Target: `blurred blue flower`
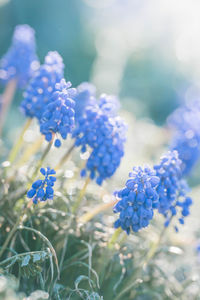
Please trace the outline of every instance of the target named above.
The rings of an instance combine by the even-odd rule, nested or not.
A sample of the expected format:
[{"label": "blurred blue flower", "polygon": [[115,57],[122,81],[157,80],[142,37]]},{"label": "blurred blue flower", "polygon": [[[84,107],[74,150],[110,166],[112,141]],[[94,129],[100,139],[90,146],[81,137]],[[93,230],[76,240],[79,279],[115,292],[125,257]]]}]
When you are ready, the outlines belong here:
[{"label": "blurred blue flower", "polygon": [[77,93],[73,99],[74,99],[76,104],[75,107],[75,120],[78,120],[83,114],[86,107],[96,101],[95,95],[96,97],[96,90],[95,86],[87,82],[82,82],[77,88]]},{"label": "blurred blue flower", "polygon": [[99,101],[99,105],[102,111],[108,115],[113,116],[115,116],[120,108],[120,103],[117,97],[113,95],[102,94],[100,97]]},{"label": "blurred blue flower", "polygon": [[188,132],[186,132],[178,131],[174,136],[171,143],[170,148],[170,149],[174,150],[178,150],[179,156],[183,163],[182,165],[182,169],[183,175],[188,175],[192,170],[195,165],[198,161],[200,157],[200,140],[199,133],[197,136],[193,131],[188,130]]},{"label": "blurred blue flower", "polygon": [[[65,79],[62,79],[61,82],[56,84],[56,90],[53,94],[50,103],[45,107],[44,112],[40,121],[40,130],[42,134],[44,134],[47,141],[52,141],[52,133],[60,134],[63,139],[66,139],[68,134],[71,133],[75,123],[74,114],[75,116],[74,106],[75,108],[75,103],[72,99],[76,93],[76,89],[71,88],[71,82],[66,83]],[[54,143],[56,147],[61,147],[61,142],[59,138],[57,138]]]},{"label": "blurred blue flower", "polygon": [[28,25],[17,25],[15,29],[12,40],[12,44],[7,53],[3,57],[0,62],[0,80],[6,83],[13,78],[16,78],[18,82],[18,86],[21,88],[25,87],[29,80],[33,75],[35,71],[39,68],[39,63],[38,59],[36,55],[35,34],[34,30]]},{"label": "blurred blue flower", "polygon": [[176,110],[168,119],[168,123],[169,127],[173,130],[172,140],[170,145],[170,149],[177,150],[179,154],[179,158],[181,159],[182,163],[182,169],[183,175],[188,175],[194,166],[200,158],[200,129],[199,131],[200,125],[200,101],[195,100],[184,105]]},{"label": "blurred blue flower", "polygon": [[49,52],[45,58],[45,62],[39,69],[35,74],[30,83],[27,89],[24,94],[24,98],[21,104],[21,109],[27,117],[31,118],[36,117],[39,121],[43,114],[46,107],[51,101],[53,92],[56,90],[56,83],[59,83],[63,77],[63,73],[64,65],[61,56],[56,52]]},{"label": "blurred blue flower", "polygon": [[114,194],[120,199],[113,209],[114,213],[120,213],[119,218],[115,221],[114,226],[116,228],[121,227],[128,235],[132,229],[135,233],[136,232],[143,228],[148,226],[150,221],[153,217],[153,210],[158,207],[158,200],[159,198],[156,189],[159,183],[160,179],[156,176],[156,172],[148,167],[143,168],[141,167],[134,167],[132,172],[130,172],[129,177],[126,183],[126,187],[119,191]]},{"label": "blurred blue flower", "polygon": [[56,182],[56,177],[52,175],[56,174],[55,170],[48,167],[46,169],[42,168],[41,167],[40,172],[44,177],[43,181],[42,179],[37,180],[32,184],[32,188],[27,192],[27,197],[29,198],[33,198],[33,203],[36,204],[40,201],[45,201],[48,199],[53,199],[54,194],[54,190],[53,188],[55,180]]},{"label": "blurred blue flower", "polygon": [[199,256],[200,253],[200,244],[198,242],[198,245],[196,246],[196,250]]},{"label": "blurred blue flower", "polygon": [[[112,176],[120,164],[121,159],[124,154],[124,144],[126,140],[126,134],[127,126],[121,118],[117,116],[111,116],[111,111],[103,108],[106,103],[106,96],[104,96],[104,104],[103,106],[100,98],[99,104],[95,103],[86,107],[84,115],[78,120],[77,126],[73,132],[73,136],[76,140],[75,142],[75,146],[81,146],[81,151],[84,152],[91,149],[90,155],[87,161],[85,169],[82,170],[81,175],[85,176],[89,170],[90,174],[90,178],[92,179],[96,178],[96,182],[100,185],[102,184],[103,180]],[[108,95],[108,102],[110,100]]]},{"label": "blurred blue flower", "polygon": [[[177,151],[170,151],[161,158],[160,164],[154,166],[154,170],[156,171],[156,176],[160,178],[160,182],[156,190],[159,196],[159,202],[158,209],[159,213],[163,214],[166,219],[165,226],[169,226],[172,217],[180,213],[179,222],[180,224],[184,224],[184,219],[189,213],[189,208],[192,203],[191,198],[186,196],[189,189],[185,180],[182,179],[182,169],[181,171],[182,161],[179,159]],[[178,209],[181,208],[181,211]]]}]

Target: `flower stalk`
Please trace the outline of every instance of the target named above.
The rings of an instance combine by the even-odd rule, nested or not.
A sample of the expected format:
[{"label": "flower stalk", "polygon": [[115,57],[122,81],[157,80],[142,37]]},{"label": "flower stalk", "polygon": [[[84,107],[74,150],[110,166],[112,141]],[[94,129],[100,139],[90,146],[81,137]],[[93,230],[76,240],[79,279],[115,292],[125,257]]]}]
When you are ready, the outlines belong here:
[{"label": "flower stalk", "polygon": [[38,162],[33,174],[31,178],[31,183],[34,180],[38,172],[41,167],[43,162],[48,154],[53,144],[54,138],[52,138],[52,139],[48,144],[45,150],[42,155],[41,159]]},{"label": "flower stalk", "polygon": [[77,220],[82,224],[85,224],[86,223],[92,219],[97,215],[102,212],[105,211],[116,204],[118,201],[119,200],[115,200],[111,201],[111,202],[99,205],[90,211],[91,212],[86,213]]},{"label": "flower stalk", "polygon": [[1,136],[4,124],[6,119],[7,113],[8,111],[14,96],[16,90],[17,84],[17,80],[15,79],[11,79],[7,84],[4,92],[2,96],[2,107],[0,113],[0,136]]},{"label": "flower stalk", "polygon": [[83,197],[84,196],[88,185],[91,179],[90,178],[89,176],[85,181],[83,188],[81,189],[77,199],[76,200],[72,208],[72,212],[73,214],[77,212],[77,210],[79,207]]},{"label": "flower stalk", "polygon": [[154,258],[158,248],[161,243],[163,237],[168,227],[163,227],[163,228],[158,238],[157,242],[153,243],[147,254],[145,261],[144,260],[142,268],[145,268],[148,264],[150,260]]},{"label": "flower stalk", "polygon": [[108,245],[107,245],[109,249],[113,249],[114,245],[117,241],[119,237],[122,232],[122,230],[120,226],[119,228],[115,230],[115,231],[108,242]]},{"label": "flower stalk", "polygon": [[73,144],[64,155],[54,169],[56,170],[56,171],[60,169],[63,165],[69,158],[71,154],[75,147],[75,145]]},{"label": "flower stalk", "polygon": [[25,164],[30,158],[32,156],[39,150],[44,140],[44,138],[42,135],[41,137],[37,139],[34,143],[27,147],[23,153],[22,156],[17,163],[16,166],[19,167]]},{"label": "flower stalk", "polygon": [[32,119],[28,118],[25,124],[17,141],[14,145],[9,155],[8,160],[11,164],[14,162],[17,156],[17,155],[19,152],[23,143],[23,138],[26,131],[30,126],[32,121]]}]

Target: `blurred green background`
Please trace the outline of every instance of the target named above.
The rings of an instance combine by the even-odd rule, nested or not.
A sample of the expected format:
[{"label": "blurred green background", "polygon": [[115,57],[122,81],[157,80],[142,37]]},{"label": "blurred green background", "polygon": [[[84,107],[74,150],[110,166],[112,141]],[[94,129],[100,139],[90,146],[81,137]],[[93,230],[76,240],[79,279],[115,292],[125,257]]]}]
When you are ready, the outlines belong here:
[{"label": "blurred green background", "polygon": [[[161,5],[160,1],[130,0],[45,0],[0,0],[0,58],[6,52],[10,44],[14,28],[18,24],[28,24],[36,30],[37,50],[41,64],[47,51],[56,50],[62,55],[65,65],[65,77],[76,86],[83,81],[92,81],[97,87],[98,94],[105,92],[119,95],[122,103],[122,107],[132,112],[138,117],[147,117],[152,119],[159,125],[164,124],[167,116],[183,100],[185,93],[190,86],[192,81],[190,69],[193,67],[190,61],[186,65],[182,65],[183,55],[179,53],[180,46],[176,44],[180,35],[180,29],[174,21],[178,18],[179,7],[170,1],[163,1]],[[17,108],[22,96],[20,91],[8,117],[7,124],[15,118],[16,122],[21,123],[23,119]],[[186,6],[184,13],[189,9]],[[184,26],[180,28],[184,31]]]}]

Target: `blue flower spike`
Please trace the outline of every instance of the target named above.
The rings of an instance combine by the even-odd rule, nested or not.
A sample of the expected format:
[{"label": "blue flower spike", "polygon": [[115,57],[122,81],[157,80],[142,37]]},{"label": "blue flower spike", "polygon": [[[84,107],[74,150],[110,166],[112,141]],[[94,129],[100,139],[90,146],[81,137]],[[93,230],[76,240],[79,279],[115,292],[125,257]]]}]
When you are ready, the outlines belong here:
[{"label": "blue flower spike", "polygon": [[40,172],[44,177],[43,181],[42,179],[40,179],[36,180],[32,185],[31,189],[27,192],[27,196],[28,198],[32,198],[34,204],[36,204],[39,202],[43,202],[49,199],[53,201],[54,191],[53,187],[56,180],[56,176],[52,176],[56,174],[56,173],[54,169],[50,169],[48,166],[46,169],[41,167]]},{"label": "blue flower spike", "polygon": [[36,53],[35,37],[35,33],[33,29],[28,25],[17,25],[15,29],[12,40],[12,44],[7,53],[3,57],[0,62],[0,80],[6,83],[15,77],[17,80],[19,88],[24,88],[37,69],[39,68],[39,62]]},{"label": "blue flower spike", "polygon": [[[44,134],[47,141],[51,141],[52,137],[52,133],[59,134],[63,139],[67,139],[68,134],[72,133],[75,123],[75,110],[74,112],[75,103],[73,99],[72,99],[76,93],[76,89],[71,88],[71,83],[69,82],[66,83],[65,79],[62,79],[60,83],[56,85],[56,91],[53,93],[51,102],[47,105],[42,116],[40,123],[40,130],[42,134]],[[61,142],[60,138],[56,138],[54,145],[57,147],[61,147]]]},{"label": "blue flower spike", "polygon": [[81,118],[87,106],[96,102],[96,90],[95,86],[87,82],[82,82],[77,88],[77,92],[74,98],[73,98],[75,101],[75,119],[77,122],[79,118]]},{"label": "blue flower spike", "polygon": [[200,130],[199,132],[200,124],[200,100],[194,100],[185,104],[176,110],[169,116],[168,120],[168,124],[172,132],[172,139],[170,147],[171,150],[177,150],[179,154],[179,158],[181,159],[182,163],[182,171],[183,175],[187,175],[191,172],[193,168],[200,158]]},{"label": "blue flower spike", "polygon": [[153,219],[154,209],[158,207],[158,202],[159,198],[156,189],[160,181],[160,179],[156,176],[156,172],[148,167],[143,168],[141,167],[134,167],[132,172],[130,172],[126,185],[123,189],[115,193],[119,200],[113,209],[114,213],[119,213],[119,218],[115,222],[113,227],[117,228],[121,227],[128,235],[130,231],[137,232],[141,229],[148,226],[152,217]]},{"label": "blue flower spike", "polygon": [[[182,226],[184,223],[184,218],[190,214],[189,209],[192,203],[192,199],[187,196],[189,189],[186,181],[182,179],[182,161],[179,159],[178,152],[174,150],[175,151],[170,151],[165,155],[161,159],[160,164],[154,166],[154,170],[156,171],[156,176],[160,178],[160,182],[157,188],[157,192],[159,196],[158,212],[162,214],[166,218],[165,225],[167,228],[170,223],[173,216],[179,215],[179,222]],[[177,232],[177,225],[175,229]]]},{"label": "blue flower spike", "polygon": [[90,149],[91,153],[87,161],[85,169],[81,171],[81,175],[85,177],[89,171],[90,179],[96,179],[97,184],[101,185],[106,178],[110,178],[115,172],[119,166],[124,153],[124,146],[126,139],[126,133],[127,127],[124,121],[120,117],[116,115],[116,109],[112,102],[112,112],[111,114],[110,97],[103,97],[104,102],[94,103],[85,107],[85,112],[82,117],[78,119],[77,126],[73,132],[73,136],[75,139],[75,146],[79,147],[80,146],[83,153]]},{"label": "blue flower spike", "polygon": [[56,89],[56,83],[59,83],[63,77],[64,64],[60,55],[55,51],[53,52],[49,52],[45,58],[45,62],[39,69],[31,80],[28,87],[24,93],[24,98],[21,104],[21,108],[22,112],[26,115],[26,117],[32,118],[36,117],[40,121],[43,114],[45,110],[47,105],[52,101],[52,96]]}]

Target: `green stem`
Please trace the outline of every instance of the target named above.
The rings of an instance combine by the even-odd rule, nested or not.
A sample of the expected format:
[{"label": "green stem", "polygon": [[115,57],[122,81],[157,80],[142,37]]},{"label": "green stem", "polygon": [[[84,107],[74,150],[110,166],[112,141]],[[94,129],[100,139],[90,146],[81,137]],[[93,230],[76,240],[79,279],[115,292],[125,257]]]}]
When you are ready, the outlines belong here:
[{"label": "green stem", "polygon": [[[139,283],[141,282],[140,279],[137,279],[133,281],[134,282],[130,284],[132,285],[130,285],[121,292],[119,293],[115,299],[116,300],[118,300],[133,288]],[[135,292],[132,298],[133,299],[135,298],[136,292]],[[125,299],[124,297],[121,299]]]},{"label": "green stem", "polygon": [[23,128],[17,141],[14,145],[13,148],[12,148],[8,158],[8,161],[10,161],[10,163],[13,163],[17,156],[17,155],[19,152],[23,143],[23,138],[24,134],[31,124],[32,120],[33,119],[28,118]]},{"label": "green stem", "polygon": [[62,251],[60,261],[59,268],[61,272],[62,270],[63,265],[65,254],[66,254],[66,250],[68,245],[68,235],[67,235],[64,240],[63,248]]},{"label": "green stem", "polygon": [[154,258],[158,248],[166,231],[168,227],[163,227],[163,228],[156,243],[152,244],[152,245],[148,253],[147,254],[145,261],[143,263],[142,268],[145,268],[148,264],[150,260]]},{"label": "green stem", "polygon": [[115,200],[111,201],[111,202],[99,205],[87,213],[86,213],[79,218],[78,221],[83,224],[86,223],[92,219],[98,214],[101,212],[102,212],[110,208],[111,207],[113,207],[118,201],[119,200]]},{"label": "green stem", "polygon": [[52,146],[53,142],[54,139],[52,137],[52,139],[48,144],[45,150],[42,155],[42,156],[38,162],[36,166],[33,174],[31,178],[31,182],[34,181],[35,178],[38,172],[41,167],[43,162],[50,150]]},{"label": "green stem", "polygon": [[44,140],[44,136],[42,134],[41,137],[38,138],[35,142],[30,144],[24,151],[21,156],[21,157],[17,163],[16,162],[16,167],[19,167],[26,163],[29,159],[29,158],[35,154],[40,148]]},{"label": "green stem", "polygon": [[63,166],[63,165],[68,159],[70,157],[71,153],[75,147],[74,143],[68,150],[65,154],[61,159],[54,169],[57,171],[59,169]]},{"label": "green stem", "polygon": [[75,202],[72,208],[72,212],[73,214],[76,213],[76,212],[80,205],[82,199],[85,194],[87,187],[90,181],[90,177],[88,177],[85,182],[83,187],[80,192],[78,197]]},{"label": "green stem", "polygon": [[19,225],[22,221],[24,216],[27,212],[27,210],[31,207],[32,203],[32,198],[24,208],[21,215],[18,218],[16,222],[11,230],[8,235],[0,251],[0,259],[3,254],[9,243],[15,232],[16,232]]},{"label": "green stem", "polygon": [[2,96],[2,107],[0,113],[0,137],[1,135],[6,118],[7,114],[8,111],[11,103],[13,99],[16,90],[17,84],[17,80],[15,79],[11,79],[7,84],[4,92]]},{"label": "green stem", "polygon": [[109,249],[113,249],[114,245],[118,239],[119,236],[122,232],[122,230],[120,226],[119,228],[115,230],[115,231],[111,237],[109,241],[107,246],[108,246]]},{"label": "green stem", "polygon": [[[43,162],[50,150],[53,143],[53,138],[52,141],[48,143],[48,144],[45,150],[42,155],[42,156],[38,161],[34,171],[31,178],[30,182],[32,183],[32,182],[35,178],[38,172],[38,171],[42,165]],[[16,171],[15,174],[9,177],[7,180],[8,183],[12,181],[16,176]],[[39,140],[39,144],[41,145],[41,141],[43,140]],[[28,184],[28,189],[30,188],[30,184]],[[19,163],[20,166],[21,162],[21,160]],[[18,167],[18,164],[17,165]]]}]

